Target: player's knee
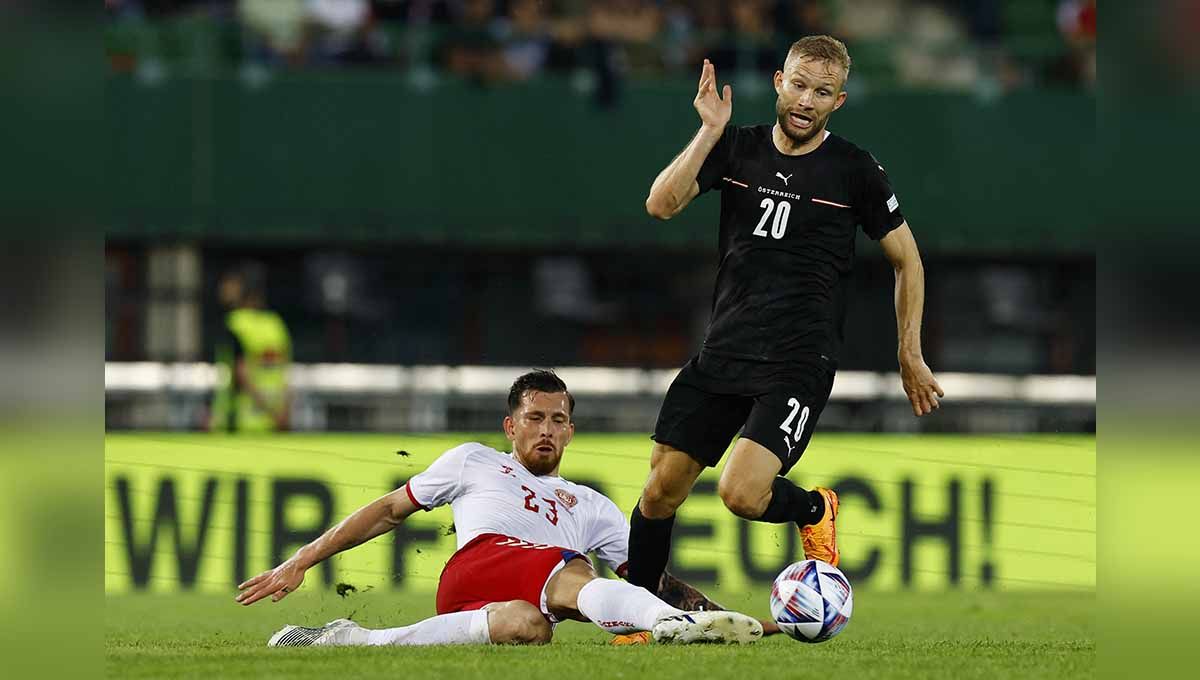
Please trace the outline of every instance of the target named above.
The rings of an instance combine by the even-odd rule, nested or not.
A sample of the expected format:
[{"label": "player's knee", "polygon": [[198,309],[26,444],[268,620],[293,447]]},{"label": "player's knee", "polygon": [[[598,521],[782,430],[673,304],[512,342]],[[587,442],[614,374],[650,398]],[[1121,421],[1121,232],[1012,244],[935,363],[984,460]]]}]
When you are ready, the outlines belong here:
[{"label": "player's knee", "polygon": [[733,514],[746,519],[756,519],[762,516],[769,500],[766,493],[761,490],[752,488],[742,483],[730,482],[723,477],[718,481],[718,494],[724,504]]},{"label": "player's knee", "polygon": [[669,449],[658,443],[652,455],[652,467],[643,490],[639,505],[643,515],[654,520],[671,516],[686,499],[695,476],[692,470],[680,469],[678,465],[668,460],[668,456],[662,455]]},{"label": "player's knee", "polygon": [[525,601],[512,601],[499,606],[492,610],[489,615],[490,638],[493,644],[545,644],[551,641],[552,633],[551,625],[537,608]]},{"label": "player's knee", "polygon": [[652,474],[643,489],[642,495],[639,504],[643,516],[652,519],[660,519],[668,517],[673,514],[686,498],[686,494],[677,493],[662,477]]}]

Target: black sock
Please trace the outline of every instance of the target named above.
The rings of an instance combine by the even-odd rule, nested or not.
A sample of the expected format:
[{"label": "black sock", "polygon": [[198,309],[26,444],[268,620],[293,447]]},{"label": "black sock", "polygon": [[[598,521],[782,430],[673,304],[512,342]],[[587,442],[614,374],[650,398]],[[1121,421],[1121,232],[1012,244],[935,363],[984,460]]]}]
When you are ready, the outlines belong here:
[{"label": "black sock", "polygon": [[652,593],[657,593],[661,576],[667,566],[671,544],[671,536],[675,515],[662,519],[650,519],[643,516],[640,511],[640,507],[636,506],[631,514],[630,526],[628,563],[626,580],[635,585],[645,588]]},{"label": "black sock", "polygon": [[825,510],[824,496],[815,491],[807,491],[797,486],[784,477],[777,477],[772,485],[772,497],[758,521],[773,523],[795,522],[799,527],[818,522],[823,515]]}]

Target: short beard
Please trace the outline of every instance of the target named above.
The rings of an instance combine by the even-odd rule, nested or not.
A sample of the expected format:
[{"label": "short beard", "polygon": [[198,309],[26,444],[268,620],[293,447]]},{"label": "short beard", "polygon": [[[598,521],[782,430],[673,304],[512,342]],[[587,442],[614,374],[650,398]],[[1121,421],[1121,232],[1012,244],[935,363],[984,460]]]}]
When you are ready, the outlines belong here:
[{"label": "short beard", "polygon": [[781,132],[793,142],[798,145],[802,144],[814,138],[824,127],[823,122],[818,125],[816,120],[808,132],[795,133],[790,130],[788,118],[788,110],[783,106],[780,98],[777,98],[777,119]]},{"label": "short beard", "polygon": [[534,461],[533,456],[516,456],[523,467],[536,476],[543,476],[552,472],[558,463],[558,461],[544,465]]}]

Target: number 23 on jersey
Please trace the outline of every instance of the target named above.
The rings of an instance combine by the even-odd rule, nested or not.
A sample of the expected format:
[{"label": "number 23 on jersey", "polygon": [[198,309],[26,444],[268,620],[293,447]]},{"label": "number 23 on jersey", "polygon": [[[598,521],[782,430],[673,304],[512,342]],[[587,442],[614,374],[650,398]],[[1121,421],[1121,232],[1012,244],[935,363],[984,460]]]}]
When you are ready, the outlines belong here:
[{"label": "number 23 on jersey", "polygon": [[[528,511],[536,513],[540,513],[541,509],[537,503],[533,502],[538,493],[526,486],[522,485],[521,489],[527,493],[524,500],[524,508]],[[548,504],[547,513],[543,517],[553,525],[557,526],[558,518],[557,503],[554,499],[550,499],[542,497],[540,500]]]}]

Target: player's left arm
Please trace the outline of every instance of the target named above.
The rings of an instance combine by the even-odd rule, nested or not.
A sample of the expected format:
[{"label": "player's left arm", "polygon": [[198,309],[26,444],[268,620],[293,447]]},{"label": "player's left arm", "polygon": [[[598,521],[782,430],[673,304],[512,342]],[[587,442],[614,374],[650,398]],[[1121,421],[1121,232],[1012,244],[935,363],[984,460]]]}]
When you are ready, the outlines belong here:
[{"label": "player's left arm", "polygon": [[916,416],[927,415],[939,407],[938,397],[943,397],[944,393],[924,360],[921,345],[921,327],[924,297],[924,269],[915,239],[906,221],[880,239],[880,243],[886,256],[895,269],[895,307],[898,337],[898,359],[903,386]]}]

